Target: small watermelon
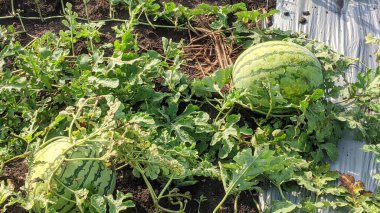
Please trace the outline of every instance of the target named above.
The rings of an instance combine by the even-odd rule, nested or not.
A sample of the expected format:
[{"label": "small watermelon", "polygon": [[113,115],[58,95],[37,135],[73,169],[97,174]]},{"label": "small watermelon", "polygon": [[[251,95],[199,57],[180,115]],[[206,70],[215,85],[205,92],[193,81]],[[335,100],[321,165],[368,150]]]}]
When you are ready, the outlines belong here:
[{"label": "small watermelon", "polygon": [[[102,153],[101,144],[88,142],[82,145],[73,147],[73,143],[69,142],[68,138],[62,138],[51,143],[37,152],[33,160],[26,185],[26,188],[31,199],[36,199],[42,195],[55,203],[48,205],[58,212],[78,212],[75,195],[72,191],[83,189],[88,189],[90,193],[104,195],[112,193],[115,187],[116,177],[115,172],[109,168],[101,160],[84,160],[83,158],[100,158]],[[41,203],[36,203],[34,207],[34,212],[44,212]],[[83,159],[83,160],[64,161],[65,158],[70,159]],[[49,188],[48,180],[51,180]]]},{"label": "small watermelon", "polygon": [[316,89],[321,87],[323,83],[323,78],[322,67],[316,56],[307,49],[297,44],[285,41],[269,41],[252,46],[243,52],[238,58],[233,68],[232,78],[235,88],[240,89],[245,89],[249,92],[248,96],[244,97],[243,102],[252,109],[267,113],[269,111],[276,114],[287,113],[291,110],[290,105],[294,104],[298,105],[300,101],[304,99],[306,95],[310,95]]}]

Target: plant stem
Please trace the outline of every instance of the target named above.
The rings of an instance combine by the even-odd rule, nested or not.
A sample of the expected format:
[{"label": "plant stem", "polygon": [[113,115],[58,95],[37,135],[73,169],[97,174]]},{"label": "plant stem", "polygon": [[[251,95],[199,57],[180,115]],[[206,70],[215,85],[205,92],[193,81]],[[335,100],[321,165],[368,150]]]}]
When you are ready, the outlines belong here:
[{"label": "plant stem", "polygon": [[63,14],[65,14],[65,6],[63,0],[61,0],[61,5]]},{"label": "plant stem", "polygon": [[[295,114],[286,114],[282,115],[276,114],[270,114],[271,117],[280,118],[290,117],[294,115]],[[263,111],[256,108],[254,108],[253,111],[260,114],[265,115],[269,114],[268,113]],[[245,108],[252,109],[249,106],[241,103],[238,104]]]},{"label": "plant stem", "polygon": [[[317,203],[319,199],[319,195],[321,194],[317,193],[316,192],[315,202],[313,203]],[[315,209],[315,213],[319,212],[318,211],[318,209]]]},{"label": "plant stem", "polygon": [[161,211],[172,213],[182,213],[183,211],[184,210],[177,211],[168,209],[163,207],[159,205],[159,200],[163,193],[164,190],[165,192],[167,188],[170,184],[172,180],[173,176],[171,178],[167,183],[163,190],[161,192],[158,198],[153,188],[149,181],[145,175],[144,172],[139,164],[140,163],[136,163],[134,167],[134,168],[138,170],[138,171],[141,175],[144,181],[147,186],[154,204],[156,211],[163,210]]},{"label": "plant stem", "polygon": [[217,213],[217,212],[222,206],[225,202],[229,195],[231,190],[230,190],[226,192],[223,198],[220,202],[215,208],[213,211],[213,213]]},{"label": "plant stem", "polygon": [[113,10],[112,4],[112,0],[110,0],[109,3],[109,18],[112,18],[110,19],[114,18],[112,10]]},{"label": "plant stem", "polygon": [[18,17],[24,32],[26,33],[27,32],[24,25],[21,17],[19,13],[17,13],[17,15]]},{"label": "plant stem", "polygon": [[73,37],[73,26],[72,19],[70,16],[70,36],[71,42],[72,56],[75,56],[74,40]]},{"label": "plant stem", "polygon": [[70,124],[68,134],[69,136],[69,140],[72,144],[73,142],[73,138],[72,134],[73,128],[75,122],[79,116],[81,112],[82,107],[80,107],[77,112],[74,116],[72,122]]},{"label": "plant stem", "polygon": [[235,198],[234,203],[234,213],[238,213],[238,200],[240,196],[240,192]]},{"label": "plant stem", "polygon": [[7,160],[3,163],[4,165],[14,160],[23,158],[27,157],[30,153],[30,151],[28,151],[20,155],[15,156]]},{"label": "plant stem", "polygon": [[[18,16],[23,19],[30,20],[38,20],[41,18],[39,17],[38,17],[20,16],[22,15]],[[65,17],[63,16],[48,16],[50,17],[45,17],[44,20],[50,19],[63,18]],[[0,17],[0,19],[11,19],[16,17],[13,16],[4,16]]]},{"label": "plant stem", "polygon": [[256,207],[259,212],[263,212],[263,210],[262,210],[260,205],[257,201],[252,194],[252,193],[250,190],[249,192],[252,197],[253,202],[255,203]]},{"label": "plant stem", "polygon": [[173,179],[174,175],[172,175],[169,180],[161,191],[160,194],[159,194],[157,199],[160,200],[163,196],[164,193],[167,189],[171,183]]},{"label": "plant stem", "polygon": [[287,200],[282,190],[281,186],[276,184],[275,186],[277,187],[282,198],[282,199]]},{"label": "plant stem", "polygon": [[84,5],[85,9],[86,16],[88,24],[90,22],[89,19],[88,9],[87,2],[88,4],[87,0],[83,0]]},{"label": "plant stem", "polygon": [[272,111],[273,105],[273,101],[271,89],[271,85],[269,79],[267,79],[268,92],[269,96],[269,109],[267,113],[266,118],[267,120],[270,116]]},{"label": "plant stem", "polygon": [[144,12],[145,17],[149,25],[154,29],[155,29],[155,27],[150,21],[148,16],[146,12]]},{"label": "plant stem", "polygon": [[157,195],[156,195],[152,186],[147,178],[144,173],[144,172],[139,164],[140,163],[136,163],[136,166],[135,167],[141,175],[144,181],[147,186],[150,193],[152,199],[154,203],[155,207],[159,206],[158,205]]},{"label": "plant stem", "polygon": [[234,107],[233,105],[227,112],[227,114],[226,112],[222,119],[225,119],[232,111]]},{"label": "plant stem", "polygon": [[223,112],[225,110],[224,105],[219,111],[217,115],[214,120],[214,122],[218,120],[220,116]]},{"label": "plant stem", "polygon": [[117,171],[129,165],[130,164],[125,164],[121,166],[120,166],[115,169]]},{"label": "plant stem", "polygon": [[14,7],[14,0],[11,0],[11,12],[13,17],[16,15]]},{"label": "plant stem", "polygon": [[[142,21],[138,21],[138,24],[158,28],[179,29],[177,30],[188,30],[188,28],[183,26],[173,26],[169,25],[151,24]],[[111,18],[110,19],[100,20],[98,21],[111,22],[125,22],[129,20],[127,20]],[[20,18],[28,20],[39,20],[40,18],[41,17],[25,16],[19,16]],[[64,18],[64,16],[51,16],[47,17],[44,17],[44,20],[62,18]],[[0,19],[10,19],[14,18],[14,16],[2,16]],[[87,19],[82,17],[78,17],[77,20],[87,21]],[[94,22],[96,22],[95,20]]]},{"label": "plant stem", "polygon": [[[90,41],[90,47],[92,52],[94,52],[94,48],[92,36],[92,30],[91,26],[88,28],[90,33],[89,39]],[[88,0],[83,0],[85,7],[85,11],[87,19],[87,22],[90,23],[90,20],[88,10],[88,4],[87,6]]]},{"label": "plant stem", "polygon": [[230,192],[232,188],[227,186],[227,184],[224,178],[223,167],[222,163],[221,162],[217,162],[219,163],[220,173],[221,171],[221,176],[223,187],[226,193],[225,194],[222,200],[215,208],[213,212],[214,213],[216,213],[222,206],[230,193]]},{"label": "plant stem", "polygon": [[42,20],[40,21],[43,21],[42,12],[41,14],[40,4],[39,0],[35,0],[35,4],[36,4],[40,19]]}]

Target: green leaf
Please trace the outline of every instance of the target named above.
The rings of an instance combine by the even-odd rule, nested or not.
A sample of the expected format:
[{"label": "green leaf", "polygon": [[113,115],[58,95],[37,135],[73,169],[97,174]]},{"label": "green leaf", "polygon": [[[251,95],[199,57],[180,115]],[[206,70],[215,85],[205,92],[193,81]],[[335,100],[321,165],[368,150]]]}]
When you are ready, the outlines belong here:
[{"label": "green leaf", "polygon": [[92,208],[92,212],[93,211],[97,213],[106,213],[107,208],[107,204],[105,198],[103,196],[96,194],[91,196],[90,204]]},{"label": "green leaf", "polygon": [[225,129],[221,131],[217,131],[212,137],[210,145],[213,146],[219,146],[219,152],[218,154],[219,158],[223,159],[227,157],[232,150],[237,144],[236,138],[238,138],[239,134],[238,129],[233,125],[240,120],[240,115],[229,115],[227,119],[228,124],[227,122]]},{"label": "green leaf", "polygon": [[113,88],[117,88],[119,85],[119,79],[111,79],[105,78],[103,79],[92,76],[88,78],[89,82],[93,84],[92,85],[96,87],[100,87]]},{"label": "green leaf", "polygon": [[15,193],[14,190],[13,186],[10,184],[6,185],[4,181],[1,181],[0,184],[0,205],[3,205],[7,199]]},{"label": "green leaf", "polygon": [[192,91],[196,96],[201,97],[209,97],[214,93],[221,93],[221,89],[227,84],[231,82],[231,78],[232,68],[227,68],[225,69],[220,69],[218,70],[210,76],[205,77],[199,80],[196,80],[192,82]]},{"label": "green leaf", "polygon": [[[266,171],[272,169],[271,162],[275,159],[273,151],[269,150],[263,150],[252,156],[252,149],[245,149],[240,152],[233,158],[236,163],[229,165],[229,169],[234,167],[237,168],[230,171],[226,170],[223,174],[228,174],[225,172],[231,172],[230,176],[224,175],[223,179],[224,178],[227,186],[226,191],[227,194],[235,193],[241,191],[247,190],[257,184],[255,178]],[[235,165],[232,167],[230,166]]]},{"label": "green leaf", "polygon": [[335,161],[336,160],[338,156],[338,152],[336,144],[328,143],[324,143],[326,144],[321,144],[320,143],[319,148],[325,151],[330,159],[333,161]]},{"label": "green leaf", "polygon": [[177,43],[172,41],[172,39],[168,39],[164,37],[162,37],[163,49],[165,54],[169,59],[173,59],[180,55],[181,51],[181,49],[182,43]]},{"label": "green leaf", "polygon": [[78,207],[83,213],[84,209],[83,207],[85,203],[89,192],[88,190],[83,188],[83,189],[76,190],[74,193],[77,207]]},{"label": "green leaf", "polygon": [[310,96],[313,101],[317,101],[318,100],[324,96],[324,91],[321,89],[318,89],[314,90],[313,94]]},{"label": "green leaf", "polygon": [[105,197],[106,200],[109,207],[109,213],[117,213],[123,210],[127,210],[126,209],[135,207],[135,205],[132,200],[128,200],[134,196],[130,193],[124,194],[123,192],[119,191],[117,191],[116,195],[116,199],[114,199],[112,195],[109,195]]},{"label": "green leaf", "polygon": [[45,59],[51,56],[52,53],[49,48],[45,47],[41,47],[39,50],[39,52],[42,58]]},{"label": "green leaf", "polygon": [[311,171],[306,171],[305,173],[304,171],[302,176],[297,176],[292,179],[295,179],[298,183],[298,184],[304,187],[308,190],[310,191],[319,193],[319,189],[314,186],[314,184],[313,175]]},{"label": "green leaf", "polygon": [[312,202],[310,196],[309,198],[308,196],[307,201],[303,202],[303,206],[302,209],[307,211],[308,212],[315,212],[319,209],[328,207],[332,205],[329,201]]},{"label": "green leaf", "polygon": [[292,203],[293,202],[287,201],[278,201],[274,200],[276,201],[272,201],[271,206],[270,208],[272,213],[287,213],[294,212],[296,209],[301,207],[301,205],[297,205]]}]

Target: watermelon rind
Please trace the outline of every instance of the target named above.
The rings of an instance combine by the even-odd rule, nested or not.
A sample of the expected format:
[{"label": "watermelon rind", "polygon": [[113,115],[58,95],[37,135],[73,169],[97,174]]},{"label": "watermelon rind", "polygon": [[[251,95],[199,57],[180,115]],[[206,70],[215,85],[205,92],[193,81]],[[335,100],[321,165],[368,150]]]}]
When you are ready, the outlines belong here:
[{"label": "watermelon rind", "polygon": [[287,41],[269,41],[252,46],[244,51],[237,59],[233,68],[232,77],[234,88],[247,91],[248,95],[244,96],[243,101],[248,107],[254,110],[265,112],[270,111],[277,114],[287,113],[302,100],[304,100],[306,95],[312,94],[314,90],[322,87],[324,81],[323,76],[323,70],[319,61],[313,53],[306,48],[297,44]]},{"label": "watermelon rind", "polygon": [[[36,153],[31,164],[26,187],[30,199],[35,199],[42,196],[49,199],[51,202],[48,207],[54,209],[58,212],[78,212],[79,210],[76,204],[75,194],[72,192],[82,189],[87,189],[92,194],[107,195],[113,193],[116,182],[116,176],[115,172],[112,168],[108,168],[102,160],[93,160],[93,158],[98,158],[103,154],[101,144],[96,142],[90,142],[75,146],[66,138],[62,138],[47,145]],[[40,202],[36,202],[33,208],[34,212],[45,212],[45,206]],[[65,158],[70,159],[84,159],[82,160],[64,161]],[[84,158],[92,158],[88,160]]]}]

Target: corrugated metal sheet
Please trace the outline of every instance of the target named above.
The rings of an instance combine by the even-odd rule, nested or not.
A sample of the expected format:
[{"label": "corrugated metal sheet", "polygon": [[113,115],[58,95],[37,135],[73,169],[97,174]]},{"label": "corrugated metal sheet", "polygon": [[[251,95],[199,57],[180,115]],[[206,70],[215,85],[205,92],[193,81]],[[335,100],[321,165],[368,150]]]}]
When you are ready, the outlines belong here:
[{"label": "corrugated metal sheet", "polygon": [[[358,58],[370,67],[373,68],[377,67],[374,54],[376,47],[365,44],[365,36],[371,33],[380,38],[380,0],[277,0],[277,7],[281,12],[274,17],[274,26],[283,30],[289,30],[308,33],[309,37],[326,43],[334,50],[354,58]],[[346,173],[353,175],[355,179],[363,181],[367,190],[375,190],[378,184],[371,176],[376,173],[380,173],[380,166],[376,164],[374,156],[370,153],[365,153],[361,149],[364,143],[354,140],[352,135],[348,133],[338,144],[339,153],[339,157],[337,161],[333,163],[331,169]],[[267,190],[261,197],[262,204],[268,203],[272,200],[280,199],[278,192],[273,188]],[[356,73],[360,71],[360,65],[348,71],[352,80],[355,80]],[[289,199],[294,202],[299,202],[301,198],[289,195]],[[306,23],[300,23],[302,17],[306,19]],[[309,15],[303,15],[309,12]]]}]

